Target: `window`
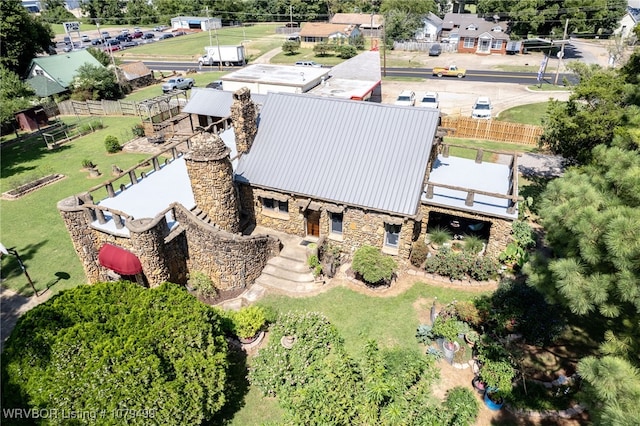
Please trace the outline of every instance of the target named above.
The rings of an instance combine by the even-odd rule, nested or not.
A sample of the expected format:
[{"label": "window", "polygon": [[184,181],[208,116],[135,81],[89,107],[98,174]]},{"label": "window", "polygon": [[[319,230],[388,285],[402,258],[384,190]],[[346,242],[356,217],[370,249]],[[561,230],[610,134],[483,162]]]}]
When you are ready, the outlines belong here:
[{"label": "window", "polygon": [[502,47],[502,40],[492,40],[491,47],[491,49],[500,50]]},{"label": "window", "polygon": [[331,213],[331,227],[330,232],[333,234],[342,235],[343,229],[343,214],[341,213]]},{"label": "window", "polygon": [[467,48],[473,48],[475,44],[475,38],[464,37],[464,47]]},{"label": "window", "polygon": [[272,210],[273,212],[284,213],[288,213],[288,201],[280,201],[270,198],[263,198],[262,203],[263,209]]},{"label": "window", "polygon": [[385,246],[390,247],[397,248],[399,244],[399,237],[401,229],[401,225],[385,224]]}]

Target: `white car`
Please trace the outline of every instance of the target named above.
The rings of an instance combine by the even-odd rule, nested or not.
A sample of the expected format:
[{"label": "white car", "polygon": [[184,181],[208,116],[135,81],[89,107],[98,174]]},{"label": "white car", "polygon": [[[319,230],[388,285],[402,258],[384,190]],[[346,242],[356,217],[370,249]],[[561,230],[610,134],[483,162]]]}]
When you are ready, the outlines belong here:
[{"label": "white car", "polygon": [[400,93],[395,102],[395,105],[408,106],[414,106],[415,104],[415,93],[412,91],[405,90]]},{"label": "white car", "polygon": [[424,107],[429,107],[438,109],[439,107],[439,97],[437,92],[426,92],[421,99],[420,102],[419,106]]},{"label": "white car", "polygon": [[472,117],[478,119],[484,119],[488,120],[492,118],[492,106],[489,97],[481,96],[476,101],[473,107],[472,112]]}]

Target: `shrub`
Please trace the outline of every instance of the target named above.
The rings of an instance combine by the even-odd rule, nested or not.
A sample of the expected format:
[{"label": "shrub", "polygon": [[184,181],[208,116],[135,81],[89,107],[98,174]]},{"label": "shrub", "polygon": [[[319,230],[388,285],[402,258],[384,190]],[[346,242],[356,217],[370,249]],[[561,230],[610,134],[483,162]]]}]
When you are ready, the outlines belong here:
[{"label": "shrub", "polygon": [[453,237],[451,233],[447,229],[437,226],[429,232],[429,242],[440,245],[451,240]]},{"label": "shrub", "polygon": [[476,236],[466,236],[463,241],[464,243],[464,251],[474,255],[479,253],[483,250],[484,241],[480,238]]},{"label": "shrub", "polygon": [[133,135],[137,136],[138,137],[143,137],[145,134],[145,130],[143,125],[139,123],[135,125],[131,128]]},{"label": "shrub", "polygon": [[364,281],[369,284],[376,285],[383,283],[388,283],[391,279],[397,267],[395,260],[389,256],[384,256],[378,248],[368,245],[364,245],[355,252],[352,264],[352,269],[362,277]]},{"label": "shrub", "polygon": [[435,256],[428,258],[425,264],[425,271],[447,277],[453,280],[459,280],[463,279],[467,276],[479,281],[486,281],[496,274],[498,269],[496,264],[491,258],[485,257],[479,257],[465,253],[456,253],[446,247],[436,252]]},{"label": "shrub", "polygon": [[300,48],[300,43],[295,41],[285,41],[282,46],[282,51],[288,56],[296,54],[299,50]]},{"label": "shrub", "polygon": [[199,271],[196,271],[189,274],[188,281],[191,288],[192,288],[201,295],[207,297],[215,297],[218,293],[213,282],[209,276],[204,273]]},{"label": "shrub", "polygon": [[82,168],[94,168],[95,166],[92,161],[92,160],[87,159],[83,159],[82,162]]},{"label": "shrub", "polygon": [[319,265],[319,260],[317,255],[309,255],[307,259],[307,265],[312,269]]},{"label": "shrub", "polygon": [[416,333],[416,337],[419,342],[424,344],[429,345],[435,340],[435,336],[432,330],[432,326],[427,324],[422,324],[418,326]]},{"label": "shrub", "polygon": [[425,261],[429,253],[428,247],[424,241],[420,240],[414,242],[412,248],[410,256],[410,261],[412,265],[418,267],[422,265]]},{"label": "shrub", "polygon": [[479,403],[476,397],[470,389],[458,386],[448,390],[444,403],[444,405],[447,412],[451,416],[451,420],[446,424],[458,426],[468,426],[473,425],[479,413],[480,407]]},{"label": "shrub", "polygon": [[357,50],[355,46],[347,45],[344,45],[340,46],[335,49],[338,54],[339,57],[344,59],[348,59],[353,57],[357,55]]},{"label": "shrub", "polygon": [[474,260],[471,264],[469,269],[469,273],[470,277],[478,281],[486,281],[490,279],[496,275],[498,271],[498,266],[494,260],[488,257],[482,257]]},{"label": "shrub", "polygon": [[111,135],[109,135],[105,137],[104,141],[105,147],[108,153],[116,153],[120,151],[121,151],[122,147],[116,137]]},{"label": "shrub", "polygon": [[243,307],[239,311],[235,312],[231,315],[232,323],[233,321],[234,333],[241,338],[250,338],[256,335],[266,323],[266,315],[263,307],[254,305],[254,306]]},{"label": "shrub", "polygon": [[449,318],[445,319],[439,316],[435,319],[432,332],[435,336],[441,337],[448,341],[454,341],[458,335],[460,331],[459,329],[458,320],[454,318]]},{"label": "shrub", "polygon": [[472,301],[458,301],[454,304],[457,317],[461,320],[473,326],[478,326],[481,320],[478,310],[475,305]]},{"label": "shrub", "polygon": [[512,225],[512,235],[517,244],[521,247],[525,249],[535,246],[535,235],[531,227],[527,222],[519,220],[515,220]]}]

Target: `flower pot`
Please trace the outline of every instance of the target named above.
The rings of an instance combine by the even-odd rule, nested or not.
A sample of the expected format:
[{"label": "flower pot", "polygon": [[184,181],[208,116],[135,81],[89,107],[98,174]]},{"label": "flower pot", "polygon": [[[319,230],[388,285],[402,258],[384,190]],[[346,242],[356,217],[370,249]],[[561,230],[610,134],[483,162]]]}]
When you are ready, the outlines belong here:
[{"label": "flower pot", "polygon": [[496,394],[495,390],[486,390],[484,394],[483,400],[485,404],[490,410],[497,411],[501,409],[504,404],[504,399]]},{"label": "flower pot", "polygon": [[458,342],[444,341],[443,346],[443,351],[446,359],[451,361],[453,359],[455,352],[457,352],[460,348]]},{"label": "flower pot", "polygon": [[244,345],[249,345],[254,343],[260,340],[264,337],[264,331],[259,331],[257,334],[248,338],[242,337],[238,337],[239,341]]},{"label": "flower pot", "polygon": [[486,390],[486,384],[477,376],[472,379],[472,385],[476,391],[483,394]]}]

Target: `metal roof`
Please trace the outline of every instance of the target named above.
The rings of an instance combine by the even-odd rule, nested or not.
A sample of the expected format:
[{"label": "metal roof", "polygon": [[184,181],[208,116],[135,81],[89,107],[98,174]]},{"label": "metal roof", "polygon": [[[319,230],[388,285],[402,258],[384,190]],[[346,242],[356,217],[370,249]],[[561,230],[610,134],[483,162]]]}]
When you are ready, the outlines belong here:
[{"label": "metal roof", "polygon": [[250,152],[239,159],[235,179],[239,182],[323,200],[406,216],[414,216],[417,212],[428,161],[437,127],[439,113],[436,109],[406,107],[285,93],[269,93],[260,115],[258,132]]},{"label": "metal roof", "polygon": [[71,52],[48,56],[38,57],[32,59],[27,76],[33,76],[33,70],[36,65],[43,69],[50,77],[64,87],[68,88],[72,82],[80,67],[86,64],[101,68],[105,67],[86,50],[80,50]]},{"label": "metal roof", "polygon": [[[230,116],[230,109],[233,102],[233,92],[207,88],[193,88],[190,99],[183,109],[182,112],[215,117],[221,117],[225,118]],[[263,104],[266,96],[261,94],[255,94],[251,93],[251,98],[258,107]]]}]

